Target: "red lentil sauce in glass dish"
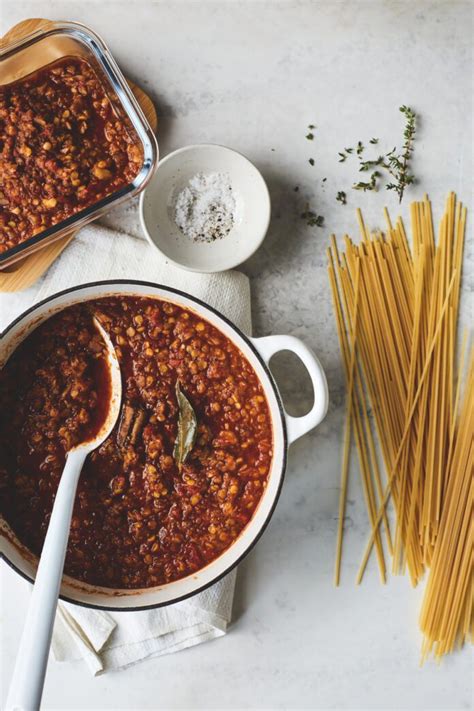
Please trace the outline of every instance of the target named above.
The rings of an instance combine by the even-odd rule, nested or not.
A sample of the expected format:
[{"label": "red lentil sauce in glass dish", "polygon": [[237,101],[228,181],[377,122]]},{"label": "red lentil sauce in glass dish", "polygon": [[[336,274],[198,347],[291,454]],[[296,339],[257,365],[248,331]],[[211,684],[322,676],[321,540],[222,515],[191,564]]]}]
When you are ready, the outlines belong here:
[{"label": "red lentil sauce in glass dish", "polygon": [[0,87],[0,254],[53,226],[128,185],[138,175],[143,163],[143,151],[138,137],[129,120],[118,117],[95,71],[86,60],[76,57],[65,57],[17,81]]},{"label": "red lentil sauce in glass dish", "polygon": [[[256,373],[238,348],[220,331],[193,311],[156,298],[108,297],[69,307],[40,325],[13,353],[0,375],[0,505],[3,515],[21,542],[36,554],[40,553],[67,449],[101,418],[95,414],[105,390],[99,364],[104,358],[104,345],[91,320],[94,313],[111,336],[122,370],[123,396],[121,416],[109,438],[87,458],[77,490],[64,572],[82,582],[112,588],[147,588],[180,579],[201,569],[231,546],[252,517],[265,489],[272,461],[272,429],[269,408]],[[176,449],[176,442],[192,412],[197,434],[183,461]]]}]

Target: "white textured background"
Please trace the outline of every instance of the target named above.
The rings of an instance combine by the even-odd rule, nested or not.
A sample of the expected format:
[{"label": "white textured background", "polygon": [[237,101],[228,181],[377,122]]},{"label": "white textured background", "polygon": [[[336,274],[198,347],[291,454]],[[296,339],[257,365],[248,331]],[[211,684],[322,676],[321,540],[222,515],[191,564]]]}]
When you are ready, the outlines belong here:
[{"label": "white textured background", "polygon": [[[162,155],[182,145],[197,142],[222,142],[247,154],[263,172],[272,192],[273,218],[265,245],[242,269],[252,277],[255,334],[290,333],[302,338],[317,350],[328,374],[332,402],[328,418],[319,430],[299,441],[291,451],[286,485],[272,523],[258,546],[239,568],[233,627],[227,637],[210,644],[93,680],[81,664],[63,666],[50,662],[43,707],[59,709],[308,708],[381,709],[451,709],[472,708],[472,657],[469,648],[437,667],[432,663],[418,669],[420,638],[416,622],[422,590],[413,591],[405,578],[392,579],[384,589],[373,564],[359,589],[352,583],[369,530],[355,470],[350,491],[341,589],[334,590],[332,581],[343,414],[342,376],[325,268],[325,250],[330,232],[355,234],[354,207],[359,204],[372,227],[382,225],[381,209],[386,203],[394,216],[398,209],[395,193],[361,194],[350,191],[356,161],[339,165],[336,154],[342,147],[378,135],[387,149],[400,142],[403,119],[397,108],[406,102],[421,114],[413,168],[421,183],[409,191],[401,210],[406,217],[408,201],[428,191],[438,217],[447,191],[453,188],[470,207],[472,176],[472,4],[468,2],[294,1],[151,2],[0,0],[1,32],[22,18],[36,16],[83,21],[104,36],[126,75],[146,87],[156,103],[160,118],[159,142]],[[2,687],[9,678],[27,600],[27,585],[1,566]],[[291,408],[299,414],[308,402],[307,384],[293,364],[280,358],[277,372]],[[35,290],[16,296],[0,295],[0,327],[30,303]],[[469,237],[466,255],[464,321],[472,311],[472,303],[473,245]],[[135,232],[139,230],[135,206],[129,206],[106,220]],[[307,200],[325,218],[326,228],[307,228],[299,216]],[[345,188],[350,202],[345,208],[335,202],[335,193]],[[318,125],[313,144],[304,139],[307,123]]]}]

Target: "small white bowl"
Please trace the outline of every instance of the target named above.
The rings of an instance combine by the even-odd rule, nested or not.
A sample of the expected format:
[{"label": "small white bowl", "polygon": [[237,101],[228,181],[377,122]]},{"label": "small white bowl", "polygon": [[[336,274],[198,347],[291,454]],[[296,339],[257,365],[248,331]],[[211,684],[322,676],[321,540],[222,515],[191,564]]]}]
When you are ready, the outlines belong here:
[{"label": "small white bowl", "polygon": [[[140,198],[140,218],[143,229],[149,241],[171,262],[178,266],[191,271],[210,273],[233,268],[248,259],[262,243],[269,225],[271,210],[269,192],[263,177],[254,165],[243,155],[227,147],[211,144],[198,144],[176,150],[160,161],[154,177]],[[236,205],[233,227],[227,236],[212,242],[196,242],[184,235],[174,221],[174,207],[179,193],[196,173],[217,173],[226,173],[229,177]]]}]

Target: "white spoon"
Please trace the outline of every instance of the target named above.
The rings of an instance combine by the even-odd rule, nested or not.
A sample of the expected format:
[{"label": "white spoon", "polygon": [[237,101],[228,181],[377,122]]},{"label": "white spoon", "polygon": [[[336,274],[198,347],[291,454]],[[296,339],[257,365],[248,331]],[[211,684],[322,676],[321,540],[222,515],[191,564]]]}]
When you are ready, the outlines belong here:
[{"label": "white spoon", "polygon": [[95,317],[93,322],[101,334],[107,346],[107,357],[111,382],[111,393],[108,414],[100,430],[93,440],[79,444],[68,452],[56,496],[38,567],[28,612],[17,656],[6,705],[7,711],[36,711],[40,706],[60,586],[61,582],[73,508],[78,481],[86,456],[100,445],[109,435],[117,420],[121,404],[122,388],[120,368],[110,337]]}]

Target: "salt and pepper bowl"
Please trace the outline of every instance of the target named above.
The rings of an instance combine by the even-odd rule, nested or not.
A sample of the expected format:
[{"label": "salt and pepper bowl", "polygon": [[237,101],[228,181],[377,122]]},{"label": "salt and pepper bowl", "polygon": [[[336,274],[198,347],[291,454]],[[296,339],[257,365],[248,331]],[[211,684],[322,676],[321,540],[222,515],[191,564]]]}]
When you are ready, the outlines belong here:
[{"label": "salt and pepper bowl", "polygon": [[[184,147],[173,152],[160,161],[154,177],[140,199],[140,218],[143,229],[150,243],[172,264],[191,271],[207,273],[218,272],[235,267],[249,258],[262,243],[268,228],[271,211],[270,198],[267,186],[260,172],[246,157],[232,149],[214,144],[199,144]],[[175,207],[179,195],[193,177],[200,173],[206,175],[221,173],[227,178],[231,186],[235,205],[233,212],[233,224],[229,232],[221,238],[208,241],[196,241],[184,234],[175,222]]]}]

